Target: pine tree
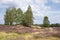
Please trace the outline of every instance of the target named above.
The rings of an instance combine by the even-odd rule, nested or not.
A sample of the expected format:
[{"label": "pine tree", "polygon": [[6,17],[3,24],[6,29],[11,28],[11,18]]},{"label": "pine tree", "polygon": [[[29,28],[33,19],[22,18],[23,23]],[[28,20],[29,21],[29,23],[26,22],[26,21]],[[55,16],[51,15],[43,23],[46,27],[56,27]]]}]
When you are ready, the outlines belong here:
[{"label": "pine tree", "polygon": [[12,23],[12,17],[11,8],[8,8],[6,11],[5,20],[5,24],[8,25],[12,25],[13,21]]},{"label": "pine tree", "polygon": [[43,26],[45,27],[49,27],[50,25],[50,23],[47,16],[45,16],[43,22]]},{"label": "pine tree", "polygon": [[6,9],[6,14],[4,19],[5,21],[5,25],[9,25],[9,15],[8,17],[9,13],[9,9]]},{"label": "pine tree", "polygon": [[12,23],[16,23],[16,17],[17,19],[16,14],[17,16],[16,8],[14,7],[12,7],[11,12],[12,16],[11,14],[12,18]]},{"label": "pine tree", "polygon": [[22,17],[23,15],[23,11],[19,8],[17,9],[16,18],[15,17],[16,21],[17,24],[21,24],[23,19]]},{"label": "pine tree", "polygon": [[24,13],[24,19],[25,25],[29,26],[33,24],[33,15],[32,10],[29,4],[28,10]]},{"label": "pine tree", "polygon": [[8,8],[6,11],[5,20],[5,24],[8,25],[13,25],[14,23],[19,24],[21,24],[29,26],[33,24],[33,15],[31,7],[29,6],[27,11],[23,14],[23,11],[19,8],[18,7],[17,11],[15,7],[11,8]]}]

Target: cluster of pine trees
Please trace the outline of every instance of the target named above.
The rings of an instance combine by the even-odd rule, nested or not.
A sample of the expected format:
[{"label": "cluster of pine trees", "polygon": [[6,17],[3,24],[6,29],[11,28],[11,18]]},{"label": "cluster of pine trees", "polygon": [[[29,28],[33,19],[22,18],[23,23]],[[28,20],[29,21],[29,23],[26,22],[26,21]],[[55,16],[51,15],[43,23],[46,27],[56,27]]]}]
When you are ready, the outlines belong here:
[{"label": "cluster of pine trees", "polygon": [[11,8],[8,8],[6,11],[5,20],[4,18],[5,22],[5,25],[13,25],[22,24],[28,26],[28,25],[32,25],[33,23],[33,15],[32,10],[30,5],[29,4],[27,11],[25,12],[23,12],[20,8],[16,9],[15,7]]},{"label": "cluster of pine trees", "polygon": [[[27,11],[25,12],[22,11],[21,8],[16,9],[15,7],[10,8],[6,9],[6,13],[5,17],[4,21],[5,19],[5,25],[15,25],[20,24],[26,26],[31,26],[33,23],[33,15],[32,10],[30,5],[29,4]],[[49,27],[50,25],[50,23],[47,16],[45,16],[43,22],[43,27]]]}]

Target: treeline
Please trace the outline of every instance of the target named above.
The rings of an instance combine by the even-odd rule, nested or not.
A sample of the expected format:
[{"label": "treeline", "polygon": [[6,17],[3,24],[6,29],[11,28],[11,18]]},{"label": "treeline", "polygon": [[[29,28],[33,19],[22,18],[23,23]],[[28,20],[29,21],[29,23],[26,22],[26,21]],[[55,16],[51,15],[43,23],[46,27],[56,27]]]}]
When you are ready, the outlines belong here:
[{"label": "treeline", "polygon": [[50,27],[60,27],[60,24],[58,23],[54,23],[56,24],[51,24]]},{"label": "treeline", "polygon": [[50,23],[50,22],[47,16],[45,16],[43,22],[44,23],[40,26],[45,27],[60,27],[60,24],[59,23],[51,24]]},{"label": "treeline", "polygon": [[[34,20],[32,10],[30,5],[29,5],[27,10],[25,11],[27,12],[23,12],[21,9],[21,8],[16,9],[15,7],[10,8],[6,9],[6,14],[4,19],[5,23],[5,25],[18,25],[19,24],[20,25],[29,26],[33,25],[33,18]],[[46,27],[59,27],[60,25],[60,24],[56,23],[58,24],[50,24],[50,22],[47,16],[45,16],[43,20],[43,24],[42,24],[39,26]]]},{"label": "treeline", "polygon": [[19,8],[17,10],[14,6],[13,8],[8,8],[6,11],[5,20],[4,18],[5,22],[5,25],[15,25],[20,24],[24,25],[29,26],[33,24],[33,15],[32,10],[30,5],[29,5],[27,10],[28,11],[24,12]]}]

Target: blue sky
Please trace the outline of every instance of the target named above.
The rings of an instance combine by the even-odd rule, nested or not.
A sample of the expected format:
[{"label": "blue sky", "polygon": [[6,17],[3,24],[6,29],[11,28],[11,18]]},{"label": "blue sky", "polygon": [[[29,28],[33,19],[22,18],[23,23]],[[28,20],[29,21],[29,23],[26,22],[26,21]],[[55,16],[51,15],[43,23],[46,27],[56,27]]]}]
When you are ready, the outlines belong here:
[{"label": "blue sky", "polygon": [[42,24],[43,22],[43,18],[44,16],[48,16],[49,17],[49,21],[52,23],[60,23],[60,0],[0,0],[0,24],[4,24],[4,17],[6,10],[6,8],[15,6],[16,8],[20,8],[25,12],[27,9],[28,5],[31,5],[34,17],[34,23],[38,24]]}]

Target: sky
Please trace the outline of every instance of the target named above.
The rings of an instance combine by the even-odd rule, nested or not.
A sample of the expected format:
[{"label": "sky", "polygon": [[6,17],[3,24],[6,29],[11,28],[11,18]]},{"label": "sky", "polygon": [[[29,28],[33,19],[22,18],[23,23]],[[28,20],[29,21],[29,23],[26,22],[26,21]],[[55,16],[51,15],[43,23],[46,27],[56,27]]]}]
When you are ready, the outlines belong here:
[{"label": "sky", "polygon": [[29,5],[31,6],[34,17],[34,24],[42,24],[43,22],[44,16],[48,16],[49,18],[50,23],[53,23],[51,24],[56,23],[60,23],[60,0],[0,0],[0,24],[4,24],[4,16],[6,12],[6,8],[13,7],[13,6],[17,8],[21,8],[23,11],[24,13],[26,11]]}]

